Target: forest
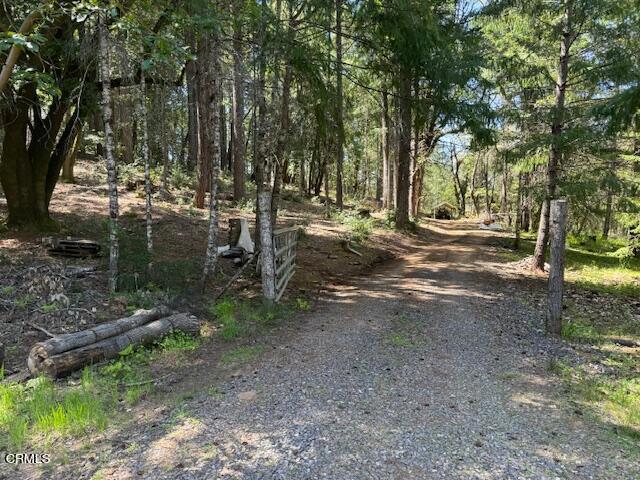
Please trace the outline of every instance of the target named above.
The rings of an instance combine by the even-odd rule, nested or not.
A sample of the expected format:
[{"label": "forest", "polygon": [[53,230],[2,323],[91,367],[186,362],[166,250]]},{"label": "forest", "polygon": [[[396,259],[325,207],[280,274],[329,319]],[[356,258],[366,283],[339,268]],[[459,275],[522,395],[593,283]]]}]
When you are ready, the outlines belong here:
[{"label": "forest", "polygon": [[[244,417],[230,398],[255,406],[268,397],[257,376],[264,365],[270,386],[314,383],[318,371],[279,371],[281,364],[307,361],[295,348],[321,349],[318,362],[341,379],[336,359],[357,363],[343,338],[373,358],[415,354],[408,362],[430,379],[431,341],[486,340],[467,360],[457,345],[458,362],[441,366],[448,374],[466,368],[450,394],[463,399],[482,371],[523,394],[525,371],[563,386],[585,426],[571,424],[566,443],[594,428],[613,428],[619,441],[636,449],[640,431],[640,4],[633,0],[14,0],[0,4],[0,378],[1,451],[17,451],[51,433],[70,453],[79,434],[99,435],[102,450],[114,440],[104,433],[113,404],[144,416],[147,402],[183,406],[200,395],[217,401],[228,415],[213,431],[240,429],[256,449],[284,470],[269,472],[228,452],[197,456],[193,478],[317,478],[367,478],[367,463],[338,462],[329,470],[314,461],[335,459],[310,440],[297,460],[306,470],[287,472],[291,452],[270,453],[299,434],[288,430],[277,441],[270,437],[283,424],[263,425],[268,432],[232,419]],[[540,438],[526,433],[530,460],[505,459],[514,468],[492,476],[504,439],[477,439],[458,464],[429,464],[450,478],[510,478],[521,467],[537,477],[572,475],[586,464],[584,478],[609,478],[606,468],[617,469],[620,478],[633,478],[633,460],[584,460],[603,445],[594,440],[573,456],[554,444],[556,465],[547,465],[535,451],[552,428],[539,414]],[[568,204],[564,303],[560,297],[561,324],[551,337],[543,333],[554,204],[559,200]],[[60,478],[82,467],[90,478],[111,478],[102,465],[66,465],[57,449],[56,470],[27,469],[21,478]],[[148,460],[142,467],[113,466],[115,478],[180,478],[173,465]],[[424,464],[381,469],[381,478],[430,478]],[[374,433],[339,437],[366,457]],[[367,344],[368,332],[338,318],[364,322],[371,314],[381,337]],[[255,365],[255,387],[221,385],[225,375],[246,380]],[[138,432],[141,445],[160,439],[118,417],[123,430]],[[318,386],[317,396],[341,404],[335,383]],[[409,376],[391,386],[378,377],[376,382],[412,398]],[[479,444],[491,447],[486,465],[472,460]],[[203,432],[190,439],[201,454],[211,440]],[[282,411],[306,408],[286,392]],[[302,420],[283,414],[285,422],[320,422],[307,411]],[[493,350],[510,364],[493,372]],[[372,383],[362,370],[355,371],[349,382]],[[484,391],[478,405],[507,391]],[[465,315],[488,321],[473,331]],[[220,373],[187,372],[188,363]],[[198,410],[197,419],[217,417],[215,410]],[[450,324],[444,331],[436,319],[441,311]],[[543,369],[532,352],[538,348],[546,361]],[[439,402],[419,400],[418,410]],[[354,412],[353,425],[368,422]],[[295,327],[298,316],[314,320]],[[316,343],[328,331],[336,337]]]}]

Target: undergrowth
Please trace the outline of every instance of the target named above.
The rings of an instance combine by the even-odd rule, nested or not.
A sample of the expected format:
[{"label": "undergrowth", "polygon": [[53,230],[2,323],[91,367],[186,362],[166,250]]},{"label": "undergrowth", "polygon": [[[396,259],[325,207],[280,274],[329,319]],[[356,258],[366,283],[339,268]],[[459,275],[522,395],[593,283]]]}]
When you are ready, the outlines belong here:
[{"label": "undergrowth", "polygon": [[370,237],[374,228],[374,220],[370,217],[361,217],[356,213],[344,211],[336,214],[336,220],[341,223],[347,228],[349,240],[357,243],[361,243]]},{"label": "undergrowth", "polygon": [[[640,296],[640,259],[620,254],[620,245],[624,242],[620,239],[601,239],[585,241],[581,238],[568,237],[566,253],[566,281],[591,292],[628,296]],[[504,257],[506,261],[515,261],[532,254],[535,246],[535,236],[529,235],[521,238],[520,247],[517,251],[505,252]]]},{"label": "undergrowth", "polygon": [[614,432],[636,440],[640,439],[640,370],[637,360],[626,355],[611,352],[602,362],[605,367],[609,367],[609,373],[594,374],[585,366],[572,367],[556,360],[548,369],[561,377],[567,386],[575,402],[602,423],[613,428]]},{"label": "undergrowth", "polygon": [[287,317],[290,313],[290,308],[285,305],[278,304],[275,306],[271,307],[245,300],[240,300],[228,298],[224,298],[208,306],[209,316],[219,324],[219,333],[222,338],[226,340],[231,340],[236,338],[255,334],[271,326],[273,326],[279,321]]},{"label": "undergrowth", "polygon": [[[122,407],[130,407],[152,392],[154,388],[150,365],[152,360],[162,355],[196,349],[199,340],[181,332],[173,332],[150,348],[128,346],[120,353],[119,357],[103,366],[84,367],[79,377],[57,382],[43,376],[33,379],[25,383],[12,383],[0,382],[0,449],[21,449],[27,445],[58,437],[75,437],[104,429]],[[5,376],[0,369],[0,381]]]}]

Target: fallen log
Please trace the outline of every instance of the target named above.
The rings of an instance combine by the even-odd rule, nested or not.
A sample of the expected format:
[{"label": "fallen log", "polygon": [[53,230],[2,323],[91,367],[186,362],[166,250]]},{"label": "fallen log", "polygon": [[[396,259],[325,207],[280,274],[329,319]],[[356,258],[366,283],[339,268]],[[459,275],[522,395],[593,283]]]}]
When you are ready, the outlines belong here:
[{"label": "fallen log", "polygon": [[87,365],[118,357],[119,353],[130,345],[148,345],[173,331],[181,331],[191,334],[198,334],[201,325],[197,318],[185,313],[181,313],[158,319],[96,342],[52,355],[48,354],[46,349],[42,348],[42,344],[34,346],[31,351],[28,360],[29,369],[34,376],[43,373],[54,378],[66,375]]},{"label": "fallen log", "polygon": [[46,341],[37,343],[32,347],[28,359],[28,367],[32,372],[37,369],[36,364],[45,359],[54,355],[74,349],[95,343],[113,336],[121,334],[126,331],[136,328],[165,316],[169,315],[170,311],[166,306],[160,306],[150,310],[138,310],[132,316],[101,324],[93,328],[81,331],[75,333],[56,336]]}]

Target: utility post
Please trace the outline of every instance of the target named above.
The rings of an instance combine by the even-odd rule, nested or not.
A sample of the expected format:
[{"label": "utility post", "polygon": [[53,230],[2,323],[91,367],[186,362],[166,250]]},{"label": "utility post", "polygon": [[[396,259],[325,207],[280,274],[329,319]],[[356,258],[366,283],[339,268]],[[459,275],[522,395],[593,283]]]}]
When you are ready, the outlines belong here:
[{"label": "utility post", "polygon": [[559,335],[562,330],[562,312],[564,280],[565,247],[566,235],[567,213],[567,201],[563,199],[561,200],[552,200],[550,210],[550,231],[551,235],[549,276],[548,287],[548,311],[546,321],[546,330],[548,334]]}]

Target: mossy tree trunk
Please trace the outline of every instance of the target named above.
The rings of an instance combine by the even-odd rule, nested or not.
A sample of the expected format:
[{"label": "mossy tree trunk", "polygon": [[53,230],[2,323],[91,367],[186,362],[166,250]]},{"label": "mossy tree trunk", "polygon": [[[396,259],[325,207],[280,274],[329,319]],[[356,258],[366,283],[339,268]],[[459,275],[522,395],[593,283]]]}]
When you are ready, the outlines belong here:
[{"label": "mossy tree trunk", "polygon": [[53,229],[56,225],[49,217],[49,204],[64,161],[73,144],[80,126],[78,107],[75,107],[63,129],[65,115],[70,105],[62,98],[55,98],[47,113],[43,118],[40,102],[36,93],[36,84],[30,83],[22,86],[19,91],[14,104],[3,109],[0,114],[5,133],[0,161],[0,182],[6,197],[9,214],[7,220],[8,226],[20,228]]}]

